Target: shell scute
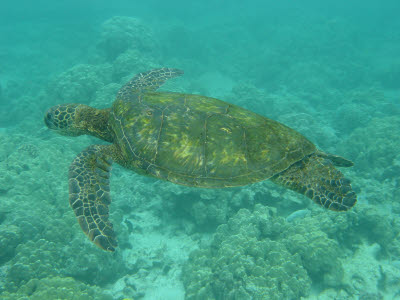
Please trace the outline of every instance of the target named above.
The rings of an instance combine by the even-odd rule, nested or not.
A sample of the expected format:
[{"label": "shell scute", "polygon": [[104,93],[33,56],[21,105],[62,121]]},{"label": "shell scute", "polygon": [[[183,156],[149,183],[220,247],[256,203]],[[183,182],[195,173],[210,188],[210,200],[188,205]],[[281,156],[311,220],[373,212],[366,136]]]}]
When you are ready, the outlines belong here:
[{"label": "shell scute", "polygon": [[276,174],[315,151],[315,146],[299,133],[282,124],[232,104],[216,99],[203,96],[174,93],[149,92],[136,97],[130,97],[129,101],[117,100],[114,104],[111,122],[116,136],[116,140],[130,168],[140,172],[176,183],[193,186],[206,187],[216,187],[239,186],[267,179]]}]

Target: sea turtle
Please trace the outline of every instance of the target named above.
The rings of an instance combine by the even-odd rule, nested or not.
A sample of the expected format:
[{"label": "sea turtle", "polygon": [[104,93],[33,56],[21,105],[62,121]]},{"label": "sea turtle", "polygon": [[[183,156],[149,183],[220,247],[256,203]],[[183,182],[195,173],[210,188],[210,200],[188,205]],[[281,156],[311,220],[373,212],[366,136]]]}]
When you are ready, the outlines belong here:
[{"label": "sea turtle", "polygon": [[353,163],[339,156],[324,153],[298,132],[278,122],[232,104],[213,98],[197,95],[156,91],[166,80],[184,74],[180,69],[161,68],[138,74],[120,89],[111,108],[97,109],[81,104],[63,104],[52,107],[45,114],[44,121],[49,128],[63,135],[75,136],[87,134],[97,137],[112,144],[90,146],[76,156],[69,168],[69,201],[82,229],[92,242],[104,250],[114,251],[117,246],[116,236],[109,218],[110,193],[109,180],[111,165],[115,162],[137,173],[192,187],[219,188],[241,186],[268,179],[311,198],[315,202],[331,210],[346,211],[355,205],[357,197],[348,180],[334,166],[350,167]]}]

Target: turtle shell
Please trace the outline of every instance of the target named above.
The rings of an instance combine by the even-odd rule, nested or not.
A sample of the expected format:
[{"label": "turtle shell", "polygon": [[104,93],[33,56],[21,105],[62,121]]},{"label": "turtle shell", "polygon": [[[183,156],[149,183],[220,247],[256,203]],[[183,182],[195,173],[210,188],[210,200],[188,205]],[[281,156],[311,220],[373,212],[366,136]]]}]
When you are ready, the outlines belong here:
[{"label": "turtle shell", "polygon": [[179,184],[198,187],[215,188],[241,186],[267,179],[281,172],[310,154],[316,151],[315,146],[301,134],[282,124],[235,105],[216,99],[199,95],[159,92],[149,92],[125,99],[117,99],[113,106],[110,121],[115,134],[115,142],[120,148],[125,166],[139,173],[152,176]]}]

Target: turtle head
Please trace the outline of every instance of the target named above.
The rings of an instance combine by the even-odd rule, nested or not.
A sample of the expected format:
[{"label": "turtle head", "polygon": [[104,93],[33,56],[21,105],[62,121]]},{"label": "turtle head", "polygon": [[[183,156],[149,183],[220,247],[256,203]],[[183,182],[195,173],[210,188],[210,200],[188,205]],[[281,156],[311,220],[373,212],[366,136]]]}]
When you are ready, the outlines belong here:
[{"label": "turtle head", "polygon": [[63,104],[54,106],[47,110],[44,117],[44,122],[49,129],[53,130],[62,135],[73,136],[77,136],[85,134],[92,135],[107,141],[112,142],[112,136],[109,125],[108,125],[110,109],[96,109],[86,105],[72,103],[70,104]]},{"label": "turtle head", "polygon": [[86,106],[79,104],[63,104],[54,106],[47,110],[44,117],[44,121],[46,125],[49,129],[57,131],[60,135],[78,136],[86,133],[77,123],[77,116],[81,106]]}]

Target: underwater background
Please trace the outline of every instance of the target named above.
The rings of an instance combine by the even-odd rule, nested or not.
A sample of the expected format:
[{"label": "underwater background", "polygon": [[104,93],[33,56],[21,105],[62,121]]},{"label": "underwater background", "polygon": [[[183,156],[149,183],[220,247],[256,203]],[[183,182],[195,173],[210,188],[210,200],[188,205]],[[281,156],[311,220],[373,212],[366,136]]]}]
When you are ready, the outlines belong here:
[{"label": "underwater background", "polygon": [[[210,0],[188,1],[77,1],[24,0],[2,3],[0,14],[0,299],[305,299],[400,299],[400,33],[400,1],[245,1]],[[99,141],[89,136],[65,137],[48,130],[43,123],[44,112],[55,104],[74,102],[104,108],[111,105],[119,88],[135,74],[159,67],[183,68],[185,76],[166,82],[162,90],[206,95],[236,104],[281,122],[302,133],[324,151],[341,155],[355,162],[355,167],[342,170],[358,194],[357,205],[348,212],[338,213],[323,209],[305,197],[266,181],[239,188],[217,190],[189,188],[141,176],[114,164],[112,173],[110,217],[119,240],[119,249],[114,253],[104,252],[91,243],[82,232],[68,203],[68,167],[78,152]]]}]

